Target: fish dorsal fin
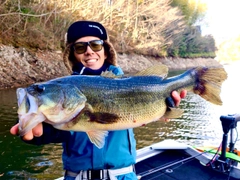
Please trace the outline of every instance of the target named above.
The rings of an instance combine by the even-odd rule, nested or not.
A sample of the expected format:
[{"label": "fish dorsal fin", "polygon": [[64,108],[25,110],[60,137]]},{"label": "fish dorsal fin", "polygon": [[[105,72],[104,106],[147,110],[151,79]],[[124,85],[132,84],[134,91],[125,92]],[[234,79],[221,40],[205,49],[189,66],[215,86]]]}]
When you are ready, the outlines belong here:
[{"label": "fish dorsal fin", "polygon": [[139,72],[134,75],[135,76],[158,76],[164,78],[167,76],[168,72],[168,67],[166,65],[162,65],[163,64],[159,65],[155,65]]},{"label": "fish dorsal fin", "polygon": [[120,76],[115,75],[112,71],[103,71],[101,74],[101,76],[109,78],[113,78],[122,77]]},{"label": "fish dorsal fin", "polygon": [[108,135],[108,131],[90,131],[86,132],[91,142],[95,145],[100,149],[104,146],[105,142],[105,139]]}]

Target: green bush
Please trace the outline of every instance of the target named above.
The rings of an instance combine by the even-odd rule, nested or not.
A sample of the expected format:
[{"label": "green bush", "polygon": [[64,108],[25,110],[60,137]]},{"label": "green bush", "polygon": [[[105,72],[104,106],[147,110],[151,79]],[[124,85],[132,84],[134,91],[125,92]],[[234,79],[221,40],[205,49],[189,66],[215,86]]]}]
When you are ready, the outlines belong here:
[{"label": "green bush", "polygon": [[213,37],[211,35],[203,36],[201,35],[201,31],[200,27],[198,27],[188,26],[184,31],[183,33],[179,34],[179,35],[174,41],[171,45],[168,50],[168,54],[169,56],[178,57],[205,57],[209,57],[213,58],[216,57],[215,51],[216,51],[215,41]]}]

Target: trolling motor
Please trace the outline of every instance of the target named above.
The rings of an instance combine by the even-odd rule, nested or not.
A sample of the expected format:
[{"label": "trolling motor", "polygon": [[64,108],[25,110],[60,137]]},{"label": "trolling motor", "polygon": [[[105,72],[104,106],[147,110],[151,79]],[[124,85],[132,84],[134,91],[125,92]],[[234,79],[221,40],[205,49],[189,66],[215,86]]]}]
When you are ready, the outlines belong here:
[{"label": "trolling motor", "polygon": [[230,168],[234,165],[237,165],[238,162],[229,158],[226,157],[228,137],[229,132],[230,130],[230,137],[229,148],[228,152],[233,153],[235,153],[235,149],[234,147],[235,143],[233,139],[234,134],[233,129],[235,129],[237,126],[237,122],[239,122],[240,120],[240,114],[232,114],[234,115],[220,116],[220,119],[222,123],[223,134],[221,150],[221,154],[219,158],[215,161],[211,163],[210,163],[212,168],[219,171],[226,173],[230,172]]}]

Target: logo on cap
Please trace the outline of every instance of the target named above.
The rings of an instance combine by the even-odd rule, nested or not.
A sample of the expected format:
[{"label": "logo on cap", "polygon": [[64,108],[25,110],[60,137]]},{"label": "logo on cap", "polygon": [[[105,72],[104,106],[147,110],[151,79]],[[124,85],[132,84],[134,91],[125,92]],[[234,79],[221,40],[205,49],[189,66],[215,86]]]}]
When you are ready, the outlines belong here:
[{"label": "logo on cap", "polygon": [[97,28],[100,32],[102,35],[103,33],[103,32],[101,28],[95,25],[89,25],[89,27]]}]

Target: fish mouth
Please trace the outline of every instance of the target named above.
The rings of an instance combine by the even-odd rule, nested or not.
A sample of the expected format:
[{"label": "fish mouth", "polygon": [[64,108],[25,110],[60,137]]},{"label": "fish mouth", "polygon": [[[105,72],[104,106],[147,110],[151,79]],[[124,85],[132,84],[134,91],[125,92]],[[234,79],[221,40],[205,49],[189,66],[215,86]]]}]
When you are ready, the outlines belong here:
[{"label": "fish mouth", "polygon": [[18,108],[19,106],[18,110],[19,126],[19,135],[22,136],[23,136],[32,129],[38,124],[46,120],[46,116],[38,110],[38,100],[34,97],[32,95],[28,94],[25,88],[18,88],[17,90]]},{"label": "fish mouth", "polygon": [[53,97],[51,93],[56,91],[61,86],[54,84],[46,84],[41,86],[41,92],[38,91],[39,87],[36,85],[26,88],[18,88],[17,92],[18,112],[17,110],[19,121],[19,135],[23,136],[30,131],[37,125],[42,122],[45,122],[54,126],[63,125],[74,119],[85,107],[86,103],[86,97],[75,87],[67,85],[65,86],[61,85],[63,90],[57,92],[57,96]]}]

